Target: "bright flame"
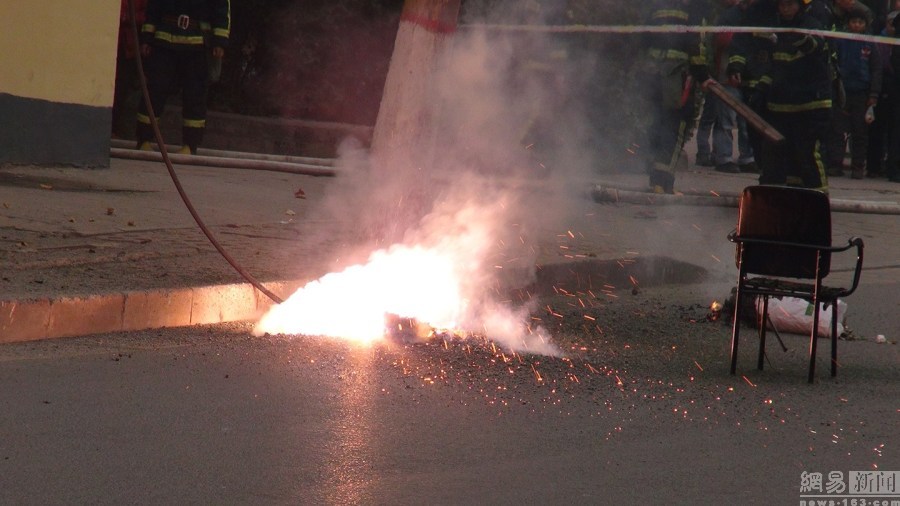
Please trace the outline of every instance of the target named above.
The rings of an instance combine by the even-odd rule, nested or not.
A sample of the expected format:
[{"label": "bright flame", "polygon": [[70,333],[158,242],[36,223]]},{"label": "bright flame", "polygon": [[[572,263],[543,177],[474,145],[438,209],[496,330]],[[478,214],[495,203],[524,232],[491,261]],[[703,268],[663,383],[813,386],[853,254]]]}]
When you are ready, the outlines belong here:
[{"label": "bright flame", "polygon": [[[561,356],[560,350],[552,344],[544,329],[530,325],[528,308],[513,308],[494,301],[490,289],[496,270],[488,258],[497,253],[494,248],[507,242],[500,238],[492,239],[496,234],[496,217],[490,210],[502,209],[503,205],[481,206],[469,204],[460,206],[448,205],[423,219],[420,229],[409,235],[408,242],[415,245],[400,244],[372,253],[365,264],[351,266],[340,272],[331,273],[307,284],[281,304],[272,308],[255,327],[254,334],[299,334],[340,338],[366,343],[382,340],[389,331],[387,325],[398,326],[397,318],[413,320],[406,323],[462,336],[470,334],[482,335],[510,350],[528,353]],[[412,334],[422,338],[429,334],[418,327]]]},{"label": "bright flame", "polygon": [[463,289],[452,258],[435,250],[421,247],[394,246],[390,250],[375,251],[366,265],[353,265],[341,272],[331,273],[306,285],[280,305],[273,308],[256,326],[254,333],[323,335],[367,343],[384,338],[387,315],[391,314],[414,319],[439,329],[456,329],[468,303],[462,295]]}]

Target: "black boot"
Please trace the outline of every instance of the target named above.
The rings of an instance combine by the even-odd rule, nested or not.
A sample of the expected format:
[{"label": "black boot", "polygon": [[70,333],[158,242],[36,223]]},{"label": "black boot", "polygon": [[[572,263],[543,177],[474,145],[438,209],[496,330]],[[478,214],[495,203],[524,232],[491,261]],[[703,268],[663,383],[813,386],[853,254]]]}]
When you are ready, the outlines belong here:
[{"label": "black boot", "polygon": [[657,193],[674,194],[674,187],[675,177],[672,173],[655,169],[650,172],[649,184],[651,192]]}]

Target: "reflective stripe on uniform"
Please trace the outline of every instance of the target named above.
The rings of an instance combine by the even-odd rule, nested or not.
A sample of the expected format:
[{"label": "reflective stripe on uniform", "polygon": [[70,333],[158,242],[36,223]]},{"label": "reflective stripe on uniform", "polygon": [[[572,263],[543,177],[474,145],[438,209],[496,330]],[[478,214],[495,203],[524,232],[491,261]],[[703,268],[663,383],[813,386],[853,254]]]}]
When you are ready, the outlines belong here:
[{"label": "reflective stripe on uniform", "polygon": [[202,35],[196,35],[188,36],[176,35],[166,32],[156,32],[155,39],[173,44],[196,45],[203,45],[205,41]]},{"label": "reflective stripe on uniform", "polygon": [[767,105],[768,110],[775,112],[784,112],[788,113],[795,112],[801,112],[822,109],[830,109],[832,106],[832,99],[825,99],[823,100],[809,102],[801,104],[781,104],[769,102]]},{"label": "reflective stripe on uniform", "polygon": [[682,51],[674,50],[670,50],[650,49],[649,54],[652,58],[661,59],[668,59],[687,60],[690,58],[688,53]]},{"label": "reflective stripe on uniform", "polygon": [[676,10],[662,9],[653,13],[652,18],[656,20],[661,19],[665,19],[667,18],[688,21],[689,17],[688,12],[681,10]]},{"label": "reflective stripe on uniform", "polygon": [[806,56],[806,55],[800,52],[793,53],[779,52],[773,52],[772,57],[773,61],[787,62],[791,62],[802,58]]},{"label": "reflective stripe on uniform", "polygon": [[183,126],[193,128],[205,128],[206,119],[189,119],[185,118],[183,121]]}]

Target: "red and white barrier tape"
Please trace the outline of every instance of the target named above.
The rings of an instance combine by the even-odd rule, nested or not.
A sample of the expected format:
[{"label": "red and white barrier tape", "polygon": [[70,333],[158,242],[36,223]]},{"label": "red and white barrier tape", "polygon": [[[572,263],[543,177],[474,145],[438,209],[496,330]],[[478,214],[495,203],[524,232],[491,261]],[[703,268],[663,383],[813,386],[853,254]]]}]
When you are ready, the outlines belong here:
[{"label": "red and white barrier tape", "polygon": [[658,26],[640,25],[521,25],[499,24],[463,24],[458,26],[462,30],[482,30],[516,32],[549,33],[586,33],[619,34],[660,33],[668,34],[689,33],[794,33],[812,35],[829,38],[871,42],[888,45],[900,45],[900,38],[826,30],[770,27],[722,26],[662,25]]}]

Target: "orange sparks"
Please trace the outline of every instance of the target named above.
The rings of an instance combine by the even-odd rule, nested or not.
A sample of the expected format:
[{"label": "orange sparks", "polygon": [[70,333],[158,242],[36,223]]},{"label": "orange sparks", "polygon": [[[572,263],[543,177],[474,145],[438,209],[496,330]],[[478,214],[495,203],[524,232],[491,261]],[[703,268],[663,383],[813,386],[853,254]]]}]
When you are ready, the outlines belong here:
[{"label": "orange sparks", "polygon": [[695,360],[694,362],[697,368],[702,372],[704,370],[700,364]]},{"label": "orange sparks", "polygon": [[747,382],[750,386],[755,388],[757,386],[749,380],[746,376],[742,376],[742,377],[746,383]]},{"label": "orange sparks", "polygon": [[592,317],[588,315],[583,315],[585,319],[592,321],[596,321],[596,318]]},{"label": "orange sparks", "polygon": [[599,374],[599,370],[598,372],[591,364],[587,363],[585,363],[585,365],[591,372],[595,374]]},{"label": "orange sparks", "polygon": [[617,374],[616,376],[615,374],[616,379],[616,383],[619,388],[624,388],[624,383]]},{"label": "orange sparks", "polygon": [[532,362],[531,366],[537,382],[541,383],[543,380],[540,374],[536,369],[533,363]]},{"label": "orange sparks", "polygon": [[711,255],[713,254],[709,255],[718,263],[721,263],[721,260],[715,255]]},{"label": "orange sparks", "polygon": [[571,231],[567,231],[568,235],[572,238],[573,238],[574,240],[575,236]]}]

